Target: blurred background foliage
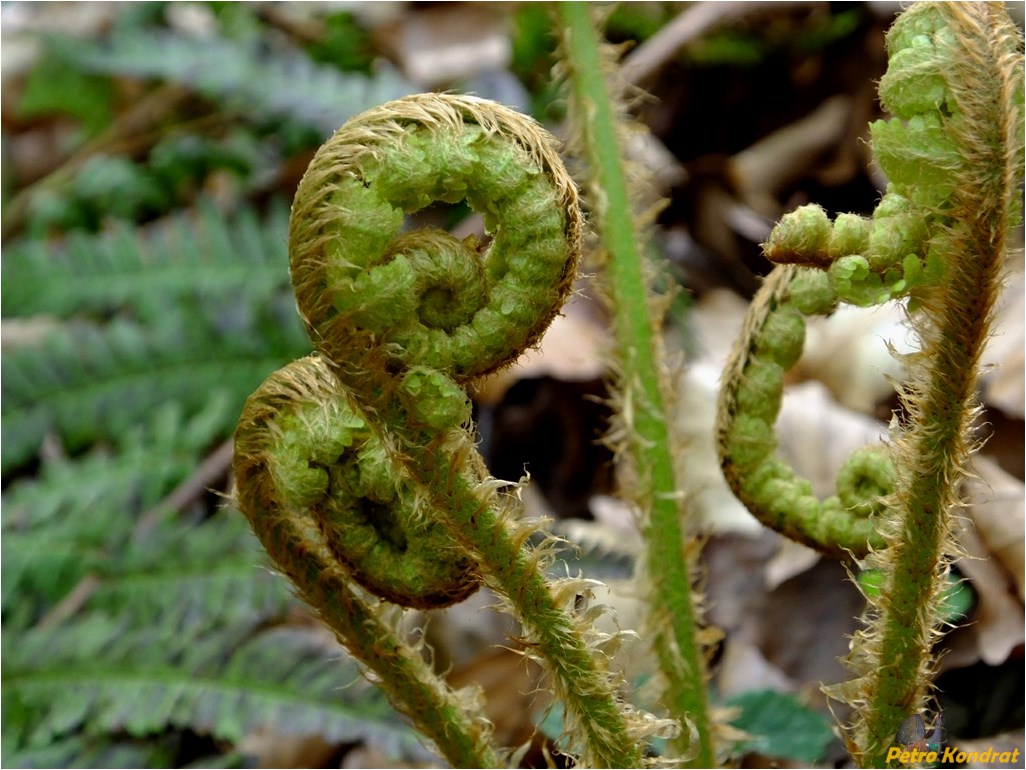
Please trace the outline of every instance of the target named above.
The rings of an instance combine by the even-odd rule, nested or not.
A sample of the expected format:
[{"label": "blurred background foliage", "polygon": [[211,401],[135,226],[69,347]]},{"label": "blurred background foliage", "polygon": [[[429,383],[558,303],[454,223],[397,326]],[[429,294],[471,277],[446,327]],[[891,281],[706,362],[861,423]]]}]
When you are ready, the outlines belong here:
[{"label": "blurred background foliage", "polygon": [[[231,432],[245,397],[273,370],[309,351],[287,282],[287,206],[315,148],[351,115],[409,92],[437,89],[468,91],[516,106],[565,135],[550,20],[542,3],[6,3],[0,6],[2,17],[2,438],[2,763],[6,766],[351,766],[432,761],[411,732],[272,573],[240,516],[227,507]],[[667,197],[655,241],[657,255],[697,302],[719,290],[746,299],[765,267],[757,246],[772,220],[797,203],[815,200],[834,210],[868,211],[881,186],[856,139],[876,109],[872,83],[883,71],[882,33],[897,7],[879,4],[783,3],[769,8],[708,11],[696,4],[632,3],[609,9],[607,37],[636,53],[690,10],[710,15],[656,63],[624,72],[647,91],[633,106],[653,138],[639,156]],[[581,564],[590,577],[629,576],[631,555],[604,529],[594,501],[612,491],[607,454],[593,442],[604,426],[603,379],[586,366],[574,375],[527,371],[497,395],[479,397],[483,448],[496,475],[511,479],[530,469],[546,506],[582,542]],[[547,727],[538,704],[502,694],[523,678],[522,667],[496,660],[487,644],[505,640],[506,628],[462,655],[439,620],[434,635],[439,666],[454,665],[453,680],[474,673],[497,699],[497,733],[512,745]],[[829,760],[840,750],[804,695],[770,698],[798,737],[746,747],[803,763]],[[767,698],[736,696],[769,681],[737,673],[752,686],[722,688],[746,729],[756,733]],[[1022,431],[1021,409],[994,412],[994,431]],[[1021,482],[1022,452],[997,440],[999,458]],[[1021,675],[1008,700],[1022,708]],[[679,336],[690,340],[691,325],[676,317]],[[712,548],[710,570],[716,575],[723,551]],[[1006,715],[979,730],[1008,729]]]}]

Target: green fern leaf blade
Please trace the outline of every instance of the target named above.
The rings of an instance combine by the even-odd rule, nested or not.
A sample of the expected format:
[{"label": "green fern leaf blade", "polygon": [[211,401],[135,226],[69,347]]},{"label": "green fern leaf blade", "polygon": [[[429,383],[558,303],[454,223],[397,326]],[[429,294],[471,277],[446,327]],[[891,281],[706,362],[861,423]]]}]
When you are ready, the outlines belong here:
[{"label": "green fern leaf blade", "polygon": [[104,315],[119,311],[130,311],[140,318],[155,320],[170,306],[184,299],[204,298],[209,305],[261,301],[289,284],[285,240],[288,227],[288,211],[283,203],[274,204],[263,224],[252,210],[244,209],[227,219],[208,202],[201,202],[197,213],[178,214],[140,231],[125,224],[118,225],[108,234],[71,233],[63,247],[53,248],[33,239],[7,246],[3,262],[0,292],[4,317],[46,314],[66,318],[82,312]]},{"label": "green fern leaf blade", "polygon": [[[264,632],[240,644],[227,643],[239,630],[226,630],[227,638],[212,641],[210,631],[201,640],[191,637],[157,646],[146,632],[127,628],[118,620],[93,616],[84,622],[57,628],[32,631],[19,641],[21,650],[5,643],[3,700],[17,698],[35,718],[28,745],[42,745],[83,728],[92,734],[123,732],[142,737],[173,726],[211,735],[220,740],[236,742],[253,731],[270,727],[282,734],[304,735],[317,734],[331,742],[366,740],[391,753],[416,750],[418,738],[388,706],[379,690],[358,681],[358,673],[352,661],[339,656],[337,648],[324,646],[319,630],[285,627]],[[178,648],[197,645],[208,649],[233,650],[227,660]],[[102,645],[104,652],[90,655]]]},{"label": "green fern leaf blade", "polygon": [[413,88],[392,70],[384,70],[372,76],[344,73],[334,68],[315,64],[304,52],[297,50],[279,52],[273,57],[268,57],[252,46],[220,38],[190,38],[159,31],[135,31],[130,34],[115,35],[106,46],[75,46],[70,53],[79,66],[92,73],[153,78],[188,85],[204,95],[238,107],[247,115],[299,119],[329,135],[350,117],[369,108],[412,92]]},{"label": "green fern leaf blade", "polygon": [[[169,516],[158,521],[154,535],[135,542],[138,517],[151,509],[194,469],[222,422],[230,416],[223,401],[212,401],[198,416],[184,422],[181,411],[170,405],[159,410],[149,425],[127,435],[119,452],[93,452],[77,459],[45,463],[37,477],[12,482],[4,492],[0,518],[2,522],[2,611],[6,623],[14,615],[31,618],[48,611],[87,575],[101,580],[96,597],[134,571],[148,572],[154,579],[174,568],[187,573],[186,567],[197,563],[217,567],[226,565],[225,553],[251,567],[255,540],[239,516],[215,516],[198,530]],[[157,608],[174,599],[176,606],[195,607],[165,585],[160,592],[133,596],[136,608],[148,601]],[[239,614],[251,606],[247,598],[252,593],[261,607],[270,607],[270,598],[258,596],[269,581],[259,580],[236,591]],[[210,608],[218,592],[198,587],[195,591],[208,591],[203,608]],[[121,611],[121,605],[107,603],[110,612]]]},{"label": "green fern leaf blade", "polygon": [[137,623],[156,624],[172,629],[202,625],[256,624],[282,618],[293,601],[289,582],[261,567],[266,563],[258,542],[240,513],[225,509],[197,527],[184,526],[174,517],[169,518],[144,541],[125,548],[116,573],[101,583],[87,605],[89,609],[114,614],[129,614]]},{"label": "green fern leaf blade", "polygon": [[[29,458],[37,450],[47,430],[55,432],[71,452],[100,439],[116,439],[145,421],[161,404],[179,403],[187,414],[195,414],[220,393],[237,413],[248,394],[272,371],[309,350],[309,343],[292,308],[285,313],[281,304],[261,309],[262,317],[228,318],[225,331],[218,330],[218,318],[211,322],[199,318],[165,319],[167,328],[153,330],[120,320],[101,328],[81,324],[51,337],[42,348],[20,349],[3,354],[0,455],[4,472]],[[232,418],[226,418],[220,427],[222,436],[230,432]]]},{"label": "green fern leaf blade", "polygon": [[[11,752],[9,746],[15,745],[9,739],[3,743],[2,763],[4,767],[105,768],[148,768],[175,767],[175,751],[164,741],[151,741],[145,742],[100,738],[82,735],[77,735],[51,744]],[[204,764],[208,767],[217,765]]]}]

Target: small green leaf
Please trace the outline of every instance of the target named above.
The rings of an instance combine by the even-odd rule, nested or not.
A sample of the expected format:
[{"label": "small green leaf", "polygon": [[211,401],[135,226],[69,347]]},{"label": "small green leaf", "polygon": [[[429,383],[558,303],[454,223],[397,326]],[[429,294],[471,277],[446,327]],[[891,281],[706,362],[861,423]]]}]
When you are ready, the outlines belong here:
[{"label": "small green leaf", "polygon": [[741,708],[741,714],[731,723],[736,727],[750,734],[751,738],[735,747],[738,752],[754,751],[768,756],[797,759],[803,762],[812,763],[820,759],[833,736],[829,720],[823,715],[804,704],[794,695],[768,690],[741,693],[726,699],[726,705]]},{"label": "small green leaf", "polygon": [[948,586],[943,592],[938,607],[942,621],[946,623],[956,623],[966,616],[976,601],[976,593],[970,583],[966,580],[948,576]]},{"label": "small green leaf", "polygon": [[[957,575],[946,576],[947,586],[942,592],[938,605],[941,623],[956,623],[967,615],[976,600],[976,593],[969,582]],[[859,584],[866,596],[872,598],[880,595],[884,582],[884,575],[879,569],[865,570],[859,574],[857,579]]]},{"label": "small green leaf", "polygon": [[51,44],[30,72],[17,109],[20,118],[31,118],[55,114],[69,115],[80,120],[88,135],[94,135],[110,124],[112,89],[108,78],[84,73],[70,65],[60,52],[58,44]]}]

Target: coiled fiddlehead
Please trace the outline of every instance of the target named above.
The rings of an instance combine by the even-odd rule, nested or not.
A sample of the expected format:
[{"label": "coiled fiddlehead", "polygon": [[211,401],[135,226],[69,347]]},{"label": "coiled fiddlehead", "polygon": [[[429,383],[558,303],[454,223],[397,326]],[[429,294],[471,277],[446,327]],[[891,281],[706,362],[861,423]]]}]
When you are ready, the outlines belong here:
[{"label": "coiled fiddlehead", "polygon": [[[790,264],[775,269],[755,300],[726,377],[720,405],[719,438],[723,468],[734,489],[764,522],[822,550],[839,550],[828,528],[856,536],[838,544],[884,575],[879,597],[869,596],[863,628],[854,636],[849,662],[857,677],[828,691],[855,708],[856,720],[846,735],[849,749],[860,766],[888,766],[887,750],[904,719],[923,710],[932,666],[930,652],[942,622],[939,607],[953,552],[954,512],[960,507],[958,487],[973,446],[971,428],[979,410],[976,394],[978,365],[1001,282],[1007,231],[1020,216],[1023,157],[1023,68],[1021,35],[1001,3],[923,2],[903,12],[887,35],[889,67],[879,86],[882,104],[895,118],[870,125],[875,157],[890,183],[871,220],[843,214],[832,223],[818,207],[805,207],[782,219],[764,248],[771,260]],[[920,339],[920,351],[908,357],[911,378],[898,391],[908,418],[893,428],[888,454],[877,453],[863,470],[851,474],[868,493],[827,511],[776,457],[772,424],[779,404],[780,376],[799,357],[803,336],[801,314],[829,312],[837,301],[868,305],[907,295],[911,322]],[[875,512],[867,526],[862,513]]]},{"label": "coiled fiddlehead", "polygon": [[801,477],[775,453],[779,444],[774,427],[781,403],[785,373],[796,364],[802,353],[805,331],[804,315],[832,312],[838,298],[824,273],[788,265],[776,268],[757,292],[724,372],[717,419],[717,440],[724,475],[735,494],[764,525],[817,550],[842,557],[849,553],[863,557],[871,544],[879,545],[872,514],[880,512],[879,498],[893,491],[893,464],[881,449],[867,448],[851,456],[838,476],[838,493],[822,501],[813,495],[811,482]]},{"label": "coiled fiddlehead", "polygon": [[[277,372],[248,400],[236,434],[235,466],[239,504],[272,557],[356,655],[380,676],[394,700],[445,752],[451,734],[472,744],[475,723],[423,724],[417,711],[433,696],[436,711],[451,712],[454,704],[432,686],[414,707],[407,704],[408,677],[390,687],[391,669],[406,657],[391,640],[383,659],[381,639],[395,639],[360,593],[340,584],[349,577],[370,594],[406,607],[440,607],[465,598],[483,579],[505,597],[538,653],[548,660],[569,715],[581,726],[585,762],[609,766],[636,766],[642,759],[609,678],[590,654],[584,628],[563,609],[566,591],[555,591],[540,568],[546,554],[521,547],[532,529],[511,519],[515,498],[496,491],[505,484],[489,478],[473,445],[466,382],[510,363],[539,338],[570,291],[579,259],[582,224],[575,189],[547,135],[528,117],[473,97],[427,94],[391,102],[350,120],[319,150],[299,186],[290,221],[290,268],[299,308],[317,353]],[[492,242],[459,241],[437,228],[403,233],[405,217],[437,202],[465,201],[483,216]],[[339,604],[324,606],[324,580],[329,579],[366,618],[353,643],[352,618],[332,618]],[[449,758],[463,765],[485,761],[465,752]]]},{"label": "coiled fiddlehead", "polygon": [[[240,422],[240,431],[267,430],[266,457],[259,465],[270,475],[276,495],[271,507],[308,509],[315,517],[330,551],[367,590],[403,606],[430,608],[463,600],[480,583],[474,567],[452,544],[452,538],[431,516],[439,473],[464,475],[464,483],[443,479],[449,497],[459,485],[467,492],[485,479],[466,430],[471,410],[461,383],[508,363],[539,337],[567,294],[576,270],[580,224],[575,192],[550,144],[535,125],[515,112],[466,97],[425,96],[385,104],[350,121],[320,149],[299,186],[290,221],[290,267],[299,307],[319,356],[299,362],[275,375],[265,388],[276,393],[291,382],[296,398],[269,420],[254,421],[249,414],[266,400],[259,391]],[[487,248],[434,229],[403,233],[404,217],[438,201],[455,203],[465,199],[484,215],[495,236]],[[477,508],[482,502],[470,492],[459,506]],[[247,497],[253,510],[270,504]],[[460,461],[434,459],[443,452]]]},{"label": "coiled fiddlehead", "polygon": [[958,43],[949,3],[919,5],[901,16],[888,35],[889,67],[879,86],[881,102],[895,118],[871,124],[873,154],[890,183],[871,218],[842,213],[832,222],[819,206],[805,206],[783,217],[763,248],[769,260],[786,266],[775,269],[756,296],[725,372],[718,419],[718,440],[724,474],[736,494],[762,522],[788,536],[827,553],[860,557],[883,543],[873,519],[883,511],[883,500],[896,489],[897,475],[892,460],[883,448],[865,448],[852,457],[838,478],[838,495],[821,501],[812,496],[811,486],[776,456],[777,442],[773,426],[779,409],[784,373],[799,360],[804,339],[804,315],[831,314],[839,302],[866,306],[908,296],[910,311],[935,309],[959,256],[953,236],[966,203],[961,203],[970,171],[966,144],[983,124],[972,113],[979,105],[964,101],[964,89],[956,84],[950,57]]},{"label": "coiled fiddlehead", "polygon": [[[323,146],[299,186],[290,227],[290,263],[299,305],[317,348],[342,371],[344,381],[378,369],[375,358],[386,366],[427,366],[461,383],[504,366],[537,341],[565,299],[576,274],[581,224],[575,189],[547,135],[517,112],[468,97],[432,96],[395,101],[356,117]],[[401,235],[404,216],[436,202],[455,203],[464,200],[485,217],[486,228],[495,234],[487,250],[472,238],[462,242],[437,229]]]}]

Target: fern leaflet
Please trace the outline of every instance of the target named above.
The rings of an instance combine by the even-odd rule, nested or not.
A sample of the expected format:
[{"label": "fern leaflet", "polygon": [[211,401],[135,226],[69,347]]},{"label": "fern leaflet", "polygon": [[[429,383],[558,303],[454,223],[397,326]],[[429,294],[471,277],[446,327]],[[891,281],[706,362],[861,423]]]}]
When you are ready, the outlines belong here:
[{"label": "fern leaflet", "polygon": [[84,727],[92,734],[125,732],[136,737],[164,730],[169,724],[235,743],[251,731],[272,726],[283,734],[319,734],[329,741],[370,740],[390,753],[415,750],[419,741],[376,689],[361,682],[353,662],[339,658],[337,648],[322,643],[316,630],[297,628],[273,628],[246,639],[251,629],[238,627],[167,638],[152,633],[146,626],[131,626],[123,619],[96,614],[58,627],[33,629],[12,645],[5,634],[3,656],[4,704],[16,699],[20,712],[31,716],[17,748],[43,747]]},{"label": "fern leaflet", "polygon": [[[158,329],[119,320],[102,327],[78,323],[50,337],[42,347],[6,351],[2,357],[2,467],[5,472],[32,457],[47,432],[54,431],[70,451],[76,451],[97,440],[118,438],[142,422],[162,403],[179,403],[188,415],[197,412],[220,392],[237,412],[247,395],[266,375],[296,355],[302,355],[309,346],[289,299],[282,293],[260,308],[244,305],[166,313]],[[230,417],[220,426],[222,435],[228,434]]]},{"label": "fern leaflet", "polygon": [[205,297],[210,304],[238,303],[240,295],[251,301],[262,301],[288,284],[285,242],[288,226],[286,208],[279,200],[262,223],[248,207],[227,219],[207,200],[199,205],[199,212],[176,215],[150,228],[144,237],[126,223],[117,223],[112,232],[99,235],[72,233],[60,248],[38,239],[27,239],[5,248],[0,287],[3,317],[47,314],[65,317],[84,312],[102,314],[128,309],[142,319],[156,321],[169,305],[184,298]]},{"label": "fern leaflet", "polygon": [[296,50],[282,51],[272,58],[255,46],[221,38],[198,39],[155,30],[132,30],[130,34],[115,34],[107,45],[89,47],[82,45],[69,46],[68,55],[88,72],[159,79],[188,85],[204,95],[238,107],[248,115],[262,115],[268,118],[296,118],[329,135],[350,117],[371,107],[411,92],[412,87],[393,71],[386,69],[372,76],[344,73],[332,67],[317,65],[303,52]]}]

